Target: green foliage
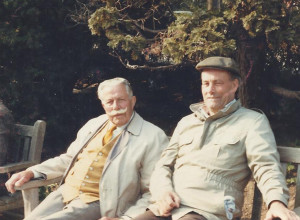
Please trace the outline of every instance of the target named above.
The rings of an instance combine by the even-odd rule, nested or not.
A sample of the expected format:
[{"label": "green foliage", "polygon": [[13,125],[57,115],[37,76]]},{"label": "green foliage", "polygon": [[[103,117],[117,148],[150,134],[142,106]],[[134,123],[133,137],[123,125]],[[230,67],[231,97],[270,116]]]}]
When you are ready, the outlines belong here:
[{"label": "green foliage", "polygon": [[43,201],[50,193],[54,191],[58,188],[58,184],[50,184],[52,185],[43,186],[39,188],[39,201]]},{"label": "green foliage", "polygon": [[289,185],[293,185],[297,182],[296,181],[297,170],[295,165],[291,163],[289,163],[287,167],[287,184]]},{"label": "green foliage", "polygon": [[92,33],[92,34],[101,36],[101,31],[107,29],[115,29],[119,23],[118,18],[118,13],[116,9],[117,8],[111,7],[103,8],[105,7],[97,9],[95,12],[94,12],[89,20],[89,24],[88,25]]},{"label": "green foliage", "polygon": [[206,13],[199,17],[199,13],[197,16],[186,15],[178,15],[176,20],[168,29],[167,37],[164,38],[163,45],[163,54],[173,59],[175,63],[179,63],[185,60],[191,60],[198,61],[204,57],[206,57],[209,55],[216,55],[220,54],[229,55],[236,47],[234,39],[227,40],[226,35],[228,27],[227,22],[221,17],[217,17],[213,16],[208,19]]},{"label": "green foliage", "polygon": [[[208,11],[206,1],[202,0],[193,1],[189,0],[182,1],[172,0],[159,2],[155,1],[149,2],[144,0],[124,2],[114,1],[106,1],[106,6],[101,7],[94,12],[89,20],[89,27],[92,33],[102,37],[105,36],[109,40],[108,45],[112,51],[118,51],[122,58],[152,62],[162,60],[166,63],[177,63],[194,62],[210,55],[232,55],[236,53],[237,45],[236,39],[243,31],[248,34],[250,38],[265,37],[267,40],[267,45],[270,49],[275,50],[282,49],[282,45],[289,45],[285,49],[289,50],[293,47],[293,52],[299,53],[299,27],[300,23],[299,6],[296,1],[291,1],[272,0],[268,1],[260,0],[256,1],[238,0],[233,1],[226,0],[222,1],[221,10],[216,10]],[[159,33],[150,35],[144,32],[143,27],[151,28],[151,30],[160,32]],[[153,24],[166,24],[167,30],[160,30]],[[170,15],[170,19],[166,20],[166,15]],[[155,20],[149,24],[150,19]],[[144,26],[140,28],[137,24]],[[161,8],[169,9],[164,11]]]},{"label": "green foliage", "polygon": [[125,54],[129,59],[138,60],[143,55],[143,50],[153,42],[153,38],[158,37],[155,30],[166,27],[163,21],[168,19],[168,15],[166,10],[168,10],[168,1],[151,1],[143,0],[141,1],[129,1],[125,2],[115,1],[104,1],[106,5],[98,9],[93,13],[88,21],[88,25],[93,35],[97,35],[101,37],[105,36],[109,41],[107,45],[116,53]]},{"label": "green foliage", "polygon": [[[285,1],[277,0],[264,1],[232,0],[223,0],[220,10],[207,11],[207,0],[149,0],[127,1],[103,0],[82,0],[78,1],[68,0],[1,0],[0,8],[0,97],[12,111],[17,122],[30,123],[38,119],[47,120],[47,131],[45,147],[62,151],[73,138],[76,131],[87,119],[99,113],[101,109],[96,96],[72,95],[74,84],[79,84],[88,79],[89,83],[95,83],[112,76],[123,76],[134,81],[136,76],[132,77],[128,71],[120,68],[118,61],[121,60],[130,64],[156,66],[170,64],[182,64],[183,69],[177,69],[174,92],[184,85],[176,86],[185,81],[187,76],[186,72],[193,74],[195,62],[205,57],[213,55],[225,55],[236,56],[241,44],[245,43],[247,48],[253,49],[246,43],[251,40],[263,39],[263,43],[254,46],[261,47],[267,62],[257,73],[262,74],[269,73],[268,81],[283,83],[297,90],[299,86],[299,65],[300,55],[299,50],[300,40],[299,33],[300,21],[298,1],[292,0]],[[150,98],[154,89],[160,97],[159,88],[170,88],[174,72],[159,71],[154,73],[141,71],[140,78],[136,84],[149,82],[149,87],[143,86],[140,94],[145,94],[145,90],[149,88],[148,94]],[[286,114],[295,125],[298,120],[299,102],[280,104],[280,120]],[[186,89],[183,93],[197,101],[200,96],[198,88],[191,91]],[[267,106],[274,105],[273,98],[263,101]],[[190,99],[184,99],[182,94],[177,94],[186,104],[191,103]],[[163,107],[157,115],[161,115],[169,108]],[[173,107],[174,115],[178,116],[178,109]],[[247,61],[251,57],[247,53],[243,58]],[[153,111],[149,107],[149,115],[154,115]],[[119,59],[112,58],[107,54],[112,54]],[[162,101],[164,106],[168,106],[167,102]],[[162,121],[155,115],[157,122]],[[254,84],[254,88],[262,88]],[[256,101],[259,97],[253,96]],[[248,71],[249,65],[244,70]],[[195,84],[200,84],[196,79]],[[51,153],[56,154],[53,149]]]},{"label": "green foliage", "polygon": [[[66,141],[70,139],[70,132],[74,135],[74,126],[79,123],[80,124],[82,119],[78,119],[78,106],[75,105],[76,101],[73,97],[72,90],[76,80],[94,68],[96,61],[89,59],[93,42],[87,26],[76,26],[67,19],[71,9],[73,10],[75,2],[71,0],[58,1],[36,0],[2,0],[0,5],[0,97],[13,113],[16,121],[25,124],[31,124],[38,119],[42,119],[47,121],[47,134],[45,142],[45,147],[60,146],[62,151],[66,146]],[[67,130],[64,126],[68,126]]]}]

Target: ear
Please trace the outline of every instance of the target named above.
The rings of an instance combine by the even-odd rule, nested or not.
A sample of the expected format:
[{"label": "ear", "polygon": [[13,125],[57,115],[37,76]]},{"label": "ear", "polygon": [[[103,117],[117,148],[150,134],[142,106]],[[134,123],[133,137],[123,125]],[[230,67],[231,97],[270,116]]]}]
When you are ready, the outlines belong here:
[{"label": "ear", "polygon": [[132,96],[131,101],[132,107],[133,109],[136,103],[136,96]]},{"label": "ear", "polygon": [[238,79],[234,79],[233,82],[233,88],[234,92],[236,92],[239,86],[239,80]]}]

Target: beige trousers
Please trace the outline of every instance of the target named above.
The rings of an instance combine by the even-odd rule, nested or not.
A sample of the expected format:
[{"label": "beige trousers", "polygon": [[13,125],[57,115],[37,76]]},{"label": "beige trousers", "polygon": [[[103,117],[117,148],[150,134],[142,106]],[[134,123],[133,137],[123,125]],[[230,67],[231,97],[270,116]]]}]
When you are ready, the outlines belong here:
[{"label": "beige trousers", "polygon": [[75,220],[84,219],[93,220],[97,220],[101,217],[100,212],[99,201],[94,202],[87,204],[83,202],[78,198],[74,199],[69,203],[67,205],[63,203],[62,195],[60,191],[61,187],[60,186],[57,190],[49,194],[29,215],[23,220]]}]

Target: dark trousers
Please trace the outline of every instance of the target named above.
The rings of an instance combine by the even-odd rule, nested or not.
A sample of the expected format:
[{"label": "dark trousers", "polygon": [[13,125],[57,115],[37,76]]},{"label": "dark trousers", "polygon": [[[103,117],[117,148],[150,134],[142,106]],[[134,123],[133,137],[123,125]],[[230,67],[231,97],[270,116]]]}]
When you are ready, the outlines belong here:
[{"label": "dark trousers", "polygon": [[[156,216],[149,210],[142,214],[137,217],[133,219],[136,220],[172,220],[172,218],[171,216],[167,217]],[[193,212],[189,212],[191,213],[188,213],[179,219],[182,220],[207,220],[207,219],[197,213]]]}]

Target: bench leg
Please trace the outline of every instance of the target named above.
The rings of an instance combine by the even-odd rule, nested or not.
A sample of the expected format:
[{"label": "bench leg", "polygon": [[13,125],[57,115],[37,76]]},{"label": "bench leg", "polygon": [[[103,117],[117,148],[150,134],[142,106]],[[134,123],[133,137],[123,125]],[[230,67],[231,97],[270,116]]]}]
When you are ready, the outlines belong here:
[{"label": "bench leg", "polygon": [[39,188],[29,188],[31,189],[22,190],[23,199],[24,203],[24,215],[25,217],[28,216],[35,207],[38,206],[39,202]]}]

